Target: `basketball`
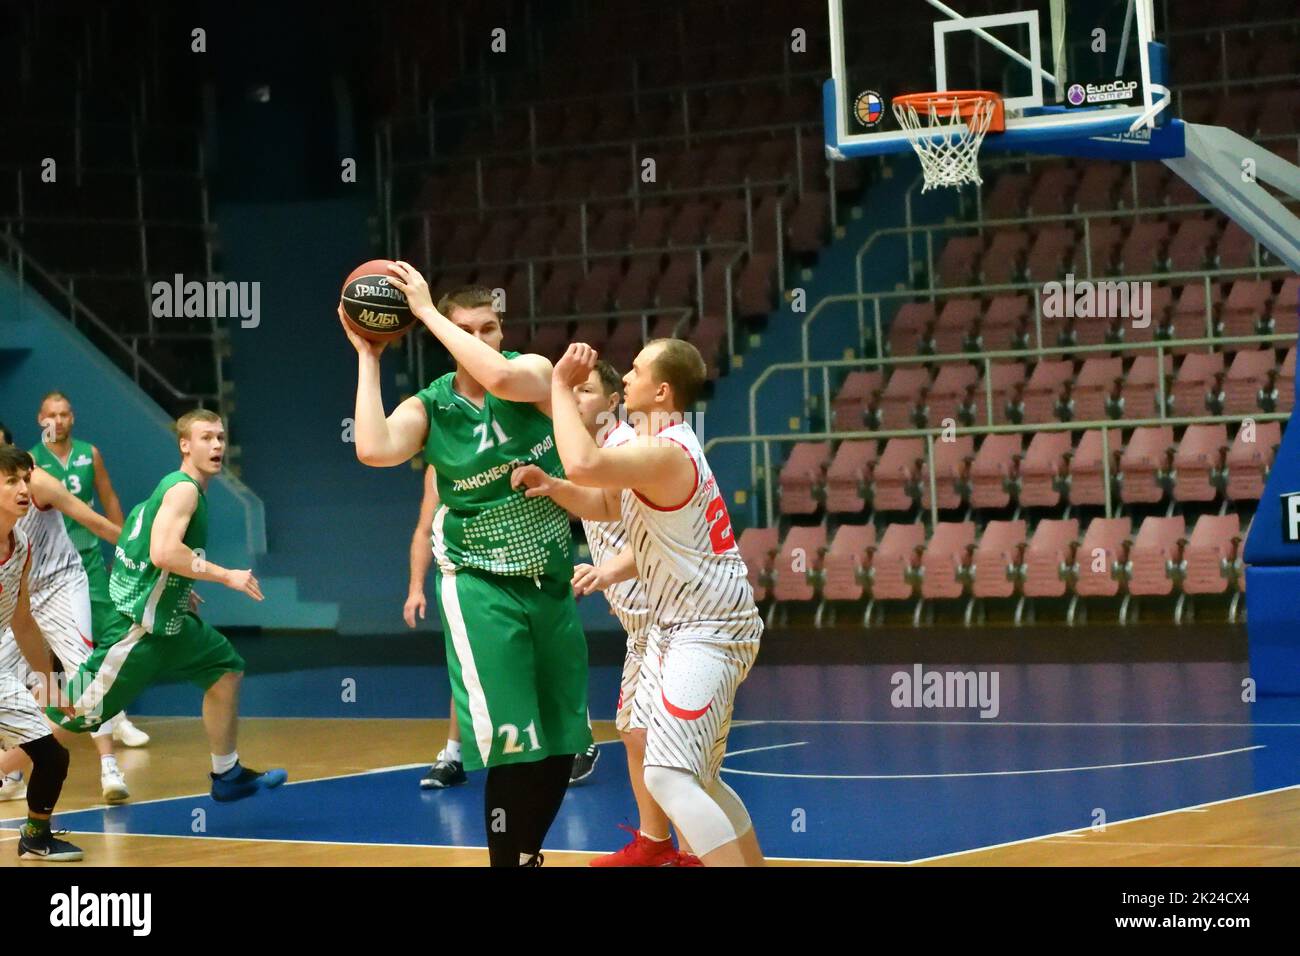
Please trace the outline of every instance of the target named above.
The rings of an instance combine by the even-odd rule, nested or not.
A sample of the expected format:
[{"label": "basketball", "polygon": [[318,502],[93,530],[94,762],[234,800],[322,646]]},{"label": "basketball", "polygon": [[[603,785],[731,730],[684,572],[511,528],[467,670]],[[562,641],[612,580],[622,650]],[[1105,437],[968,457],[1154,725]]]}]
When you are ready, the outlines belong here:
[{"label": "basketball", "polygon": [[405,294],[390,282],[390,278],[397,275],[391,260],[377,259],[362,263],[348,275],[342,287],[341,300],[343,311],[349,323],[356,332],[368,340],[378,342],[390,342],[398,340],[409,330],[415,319],[407,304]]}]

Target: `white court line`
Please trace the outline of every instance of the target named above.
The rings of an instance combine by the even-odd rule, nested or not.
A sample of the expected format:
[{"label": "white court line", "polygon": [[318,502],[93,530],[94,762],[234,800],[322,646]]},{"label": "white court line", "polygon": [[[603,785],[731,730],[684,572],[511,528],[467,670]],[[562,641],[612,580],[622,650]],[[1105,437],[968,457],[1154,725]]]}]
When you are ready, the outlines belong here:
[{"label": "white court line", "polygon": [[[1300,789],[1300,783],[1203,803],[1191,806],[1148,814],[1116,821],[1107,821],[1107,828],[1121,825],[1225,804],[1286,791]],[[1090,825],[1069,830],[1019,839],[1011,841],[941,854],[909,861],[910,864],[924,863],[996,849],[1047,840],[1054,837],[1059,837],[1080,833],[1085,835],[1092,829]]]},{"label": "white court line", "polygon": [[1012,776],[1024,776],[1128,768],[1178,763],[1236,754],[1262,749],[1267,745],[1254,746],[1210,753],[1163,759],[1103,765],[1018,770],[914,774],[808,774],[763,772],[722,767],[720,772],[760,777],[817,780],[900,780],[947,779]]},{"label": "white court line", "polygon": [[723,759],[746,754],[807,745],[808,741],[795,742],[758,747],[735,751],[727,751]]},{"label": "white court line", "polygon": [[[112,809],[117,806],[127,808],[177,800],[210,798],[211,793],[209,789],[200,793],[162,797],[116,804],[101,803],[73,810],[62,810],[58,812],[59,816],[77,813]],[[430,762],[425,761],[417,763],[396,765],[322,777],[314,777],[287,781],[280,787],[342,779],[367,775],[428,767]],[[0,819],[0,828],[9,828],[5,826],[16,821],[23,822],[25,817]]]}]

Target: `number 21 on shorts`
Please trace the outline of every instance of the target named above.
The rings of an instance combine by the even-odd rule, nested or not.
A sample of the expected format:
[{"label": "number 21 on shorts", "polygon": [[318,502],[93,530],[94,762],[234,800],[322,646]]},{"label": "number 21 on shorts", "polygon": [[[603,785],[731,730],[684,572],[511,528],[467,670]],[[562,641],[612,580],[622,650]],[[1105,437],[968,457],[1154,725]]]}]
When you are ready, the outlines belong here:
[{"label": "number 21 on shorts", "polygon": [[540,747],[535,728],[535,722],[530,721],[523,729],[532,746],[526,748],[520,742],[520,732],[518,727],[511,723],[504,723],[497,729],[497,736],[505,738],[502,754],[515,754],[522,753],[526,750],[536,750]]}]

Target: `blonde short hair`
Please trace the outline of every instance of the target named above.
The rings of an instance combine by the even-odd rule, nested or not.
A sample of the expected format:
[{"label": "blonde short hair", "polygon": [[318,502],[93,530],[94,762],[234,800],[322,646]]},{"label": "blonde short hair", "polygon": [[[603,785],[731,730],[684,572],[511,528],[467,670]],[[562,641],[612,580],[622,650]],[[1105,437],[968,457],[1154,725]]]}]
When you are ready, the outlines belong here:
[{"label": "blonde short hair", "polygon": [[200,408],[187,412],[178,419],[175,424],[175,429],[178,441],[189,439],[193,425],[200,422],[217,423],[222,423],[222,417],[214,410]]},{"label": "blonde short hair", "polygon": [[668,383],[672,389],[678,411],[686,411],[695,404],[707,379],[707,366],[697,348],[688,341],[672,338],[660,338],[648,342],[646,346],[663,345],[651,364],[653,374],[658,381]]}]

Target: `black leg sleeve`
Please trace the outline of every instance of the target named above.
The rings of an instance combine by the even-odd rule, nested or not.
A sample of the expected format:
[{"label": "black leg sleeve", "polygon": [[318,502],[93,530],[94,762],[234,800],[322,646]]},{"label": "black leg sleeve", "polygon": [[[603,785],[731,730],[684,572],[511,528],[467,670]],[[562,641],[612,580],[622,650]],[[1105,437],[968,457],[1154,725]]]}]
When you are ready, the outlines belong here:
[{"label": "black leg sleeve", "polygon": [[52,734],[19,746],[32,759],[33,765],[27,792],[28,807],[31,812],[41,815],[51,814],[59,798],[69,767],[69,752]]}]

